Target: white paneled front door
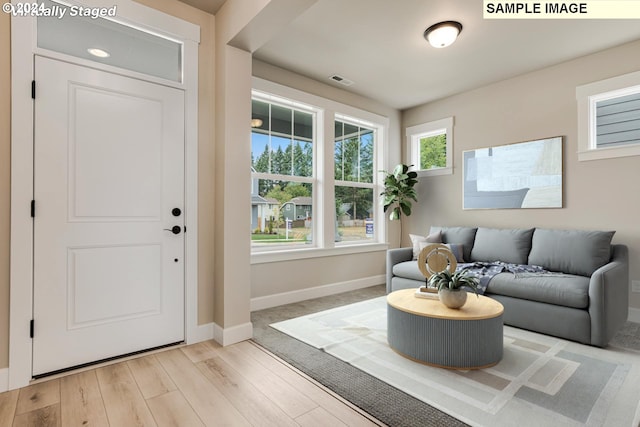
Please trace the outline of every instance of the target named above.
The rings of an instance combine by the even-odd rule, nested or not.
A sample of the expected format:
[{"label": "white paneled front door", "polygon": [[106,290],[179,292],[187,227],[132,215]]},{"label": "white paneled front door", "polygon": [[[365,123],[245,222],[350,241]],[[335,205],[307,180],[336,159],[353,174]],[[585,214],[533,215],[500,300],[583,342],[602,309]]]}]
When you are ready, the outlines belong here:
[{"label": "white paneled front door", "polygon": [[34,301],[33,376],[78,365],[184,340],[184,94],[181,90],[36,56],[35,69],[37,92],[35,103],[34,184],[35,213],[34,224]]}]

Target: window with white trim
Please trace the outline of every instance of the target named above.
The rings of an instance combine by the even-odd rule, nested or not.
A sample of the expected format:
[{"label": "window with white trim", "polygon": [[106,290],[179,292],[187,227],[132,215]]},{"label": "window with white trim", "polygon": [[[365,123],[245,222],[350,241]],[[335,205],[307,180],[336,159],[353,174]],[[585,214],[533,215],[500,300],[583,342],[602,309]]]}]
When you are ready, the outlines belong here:
[{"label": "window with white trim", "polygon": [[640,155],[640,72],[629,74],[581,86],[576,89],[578,104],[578,155],[580,161]]},{"label": "window with white trim", "polygon": [[314,163],[314,149],[316,112],[311,106],[304,106],[282,99],[275,101],[256,94],[252,102],[252,124],[251,140],[252,148],[252,246],[292,245],[313,244],[313,191],[315,182]]},{"label": "window with white trim", "polygon": [[374,239],[374,219],[376,215],[375,202],[375,152],[376,131],[372,126],[356,119],[343,116],[337,116],[335,122],[334,161],[334,171],[335,185],[334,189],[338,232],[336,240],[342,242],[370,241]]},{"label": "window with white trim", "polygon": [[254,89],[252,95],[251,149],[252,203],[251,244],[253,254],[287,254],[294,257],[298,250],[314,249],[323,250],[340,247],[342,251],[355,246],[364,249],[368,244],[383,243],[385,234],[382,206],[377,202],[383,176],[377,171],[384,169],[382,143],[388,124],[385,118],[328,100],[293,90],[284,91],[286,95],[297,94],[300,98],[286,98],[280,93],[269,93]]},{"label": "window with white trim", "polygon": [[413,169],[421,176],[453,174],[452,161],[453,127],[453,117],[443,119],[406,128],[408,164],[413,165]]}]

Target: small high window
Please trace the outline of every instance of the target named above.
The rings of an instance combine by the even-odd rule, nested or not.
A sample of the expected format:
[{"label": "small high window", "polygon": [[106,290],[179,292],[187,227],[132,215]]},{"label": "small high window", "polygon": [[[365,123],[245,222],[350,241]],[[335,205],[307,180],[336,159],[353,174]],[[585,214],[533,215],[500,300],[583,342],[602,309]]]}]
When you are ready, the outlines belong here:
[{"label": "small high window", "polygon": [[406,128],[408,161],[418,173],[421,176],[452,174],[452,153],[453,131],[453,117],[448,118]]},{"label": "small high window", "polygon": [[640,155],[640,72],[637,72],[578,87],[576,91],[578,102],[578,117],[579,127],[578,132],[579,160],[587,160]]}]

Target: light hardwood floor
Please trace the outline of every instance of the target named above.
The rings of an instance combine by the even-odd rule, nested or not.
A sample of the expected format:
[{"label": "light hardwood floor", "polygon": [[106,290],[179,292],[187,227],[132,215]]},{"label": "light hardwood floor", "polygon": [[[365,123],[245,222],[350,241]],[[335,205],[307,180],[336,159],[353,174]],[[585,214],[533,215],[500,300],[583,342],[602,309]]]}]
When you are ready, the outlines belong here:
[{"label": "light hardwood floor", "polygon": [[31,427],[60,426],[67,427],[109,426],[113,427],[146,426],[320,426],[371,426],[382,425],[254,343],[247,341],[223,348],[212,340],[194,345],[171,349],[129,360],[37,383],[24,388],[0,394],[0,426],[27,426]]}]

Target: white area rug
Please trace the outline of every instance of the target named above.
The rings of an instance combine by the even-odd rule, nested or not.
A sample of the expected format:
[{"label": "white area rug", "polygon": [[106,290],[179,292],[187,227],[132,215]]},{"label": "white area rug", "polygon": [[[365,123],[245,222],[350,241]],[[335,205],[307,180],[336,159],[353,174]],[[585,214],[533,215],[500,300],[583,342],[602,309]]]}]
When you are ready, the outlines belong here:
[{"label": "white area rug", "polygon": [[324,351],[473,426],[640,426],[640,353],[615,347],[601,349],[506,326],[504,332],[504,357],[498,365],[484,370],[465,371],[434,368],[406,359],[388,347],[386,335],[386,296],[369,300],[273,324],[271,326],[284,333]]}]

